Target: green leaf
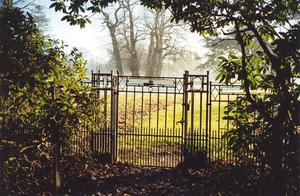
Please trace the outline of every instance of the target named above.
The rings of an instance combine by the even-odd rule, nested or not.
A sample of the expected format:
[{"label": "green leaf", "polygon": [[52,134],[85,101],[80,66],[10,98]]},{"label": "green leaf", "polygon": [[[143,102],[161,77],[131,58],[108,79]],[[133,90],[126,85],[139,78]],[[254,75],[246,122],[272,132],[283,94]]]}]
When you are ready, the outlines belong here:
[{"label": "green leaf", "polygon": [[69,18],[69,16],[67,15],[63,17],[62,16],[61,21],[68,20]]}]

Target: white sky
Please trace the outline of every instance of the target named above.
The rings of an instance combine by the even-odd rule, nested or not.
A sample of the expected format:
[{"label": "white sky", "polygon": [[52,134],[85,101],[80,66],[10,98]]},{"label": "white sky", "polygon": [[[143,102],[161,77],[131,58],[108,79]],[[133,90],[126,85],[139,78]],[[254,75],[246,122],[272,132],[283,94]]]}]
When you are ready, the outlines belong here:
[{"label": "white sky", "polygon": [[[61,20],[63,14],[54,11],[54,9],[49,9],[51,2],[50,0],[37,0],[36,3],[42,5],[46,14],[46,16],[49,20],[49,25],[46,34],[50,35],[52,39],[53,38],[61,40],[70,47],[75,47],[84,53],[86,59],[92,62],[99,62],[104,64],[109,58],[107,51],[111,46],[110,36],[107,29],[103,27],[100,20],[96,18],[92,18],[92,24],[87,24],[85,28],[82,29],[78,26],[71,26],[66,22]],[[207,51],[207,49],[203,47],[203,43],[200,37],[197,33],[192,33],[188,31],[186,33],[185,47],[194,52],[198,52],[199,56],[204,58]],[[190,69],[190,71],[194,71],[196,67],[188,67],[185,69]],[[89,65],[88,70],[96,68]]]}]

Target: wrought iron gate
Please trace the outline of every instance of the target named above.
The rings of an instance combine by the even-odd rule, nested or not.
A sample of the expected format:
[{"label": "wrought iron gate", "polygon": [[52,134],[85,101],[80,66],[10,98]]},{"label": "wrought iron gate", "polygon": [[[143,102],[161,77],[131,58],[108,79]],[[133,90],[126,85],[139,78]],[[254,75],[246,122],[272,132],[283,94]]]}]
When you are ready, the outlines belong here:
[{"label": "wrought iron gate", "polygon": [[94,134],[92,148],[94,152],[111,161],[117,161],[128,162],[140,165],[153,166],[174,167],[188,155],[199,153],[209,154],[209,150],[210,142],[209,137],[211,109],[209,87],[209,72],[205,75],[190,75],[188,71],[181,77],[157,77],[135,76],[124,76],[103,73],[92,73],[92,85],[97,92],[98,101],[95,103],[100,105],[102,118],[95,120],[99,120],[97,130]]}]

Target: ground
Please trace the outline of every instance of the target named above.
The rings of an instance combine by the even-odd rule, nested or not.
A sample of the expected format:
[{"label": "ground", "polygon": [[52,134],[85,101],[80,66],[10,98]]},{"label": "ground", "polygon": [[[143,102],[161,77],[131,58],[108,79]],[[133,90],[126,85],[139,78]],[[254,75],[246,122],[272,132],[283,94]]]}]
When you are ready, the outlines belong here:
[{"label": "ground", "polygon": [[[259,168],[255,166],[244,163],[237,165],[232,165],[221,163],[215,163],[210,165],[205,169],[201,168],[195,169],[187,168],[182,165],[174,168],[153,168],[136,166],[124,163],[106,164],[101,164],[86,158],[64,157],[60,162],[59,167],[61,182],[60,194],[56,194],[54,180],[53,165],[50,161],[49,164],[35,164],[35,167],[31,167],[30,171],[24,172],[18,171],[18,179],[14,178],[14,174],[8,178],[3,178],[2,184],[4,185],[9,180],[14,180],[15,184],[11,184],[5,189],[0,190],[0,195],[219,195],[274,195],[267,191],[271,191],[270,187],[271,181],[268,175],[259,172]],[[288,195],[299,195],[296,187],[289,187],[292,188]],[[44,163],[42,159],[40,163]]]},{"label": "ground", "polygon": [[[228,195],[235,194],[250,195],[257,194],[257,177],[255,172],[250,167],[240,168],[236,168],[232,166],[216,166],[206,170],[202,169],[198,170],[193,169],[173,168],[152,168],[140,167],[122,163],[110,164],[103,165],[99,164],[93,167],[80,165],[77,167],[77,178],[68,179],[63,192],[72,195],[157,195]],[[76,175],[70,171],[64,171],[62,172],[68,175]]]}]

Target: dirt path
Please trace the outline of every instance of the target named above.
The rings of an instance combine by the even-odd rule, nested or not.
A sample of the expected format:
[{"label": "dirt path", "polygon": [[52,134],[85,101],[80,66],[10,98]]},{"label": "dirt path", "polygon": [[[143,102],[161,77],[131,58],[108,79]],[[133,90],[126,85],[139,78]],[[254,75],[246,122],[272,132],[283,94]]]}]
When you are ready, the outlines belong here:
[{"label": "dirt path", "polygon": [[255,194],[256,190],[255,191],[256,184],[253,183],[249,177],[250,173],[239,170],[224,168],[215,169],[208,171],[189,170],[185,173],[183,170],[156,168],[145,168],[133,166],[125,164],[116,164],[112,165],[100,165],[96,168],[90,168],[86,166],[85,171],[82,175],[70,181],[67,187],[71,187],[63,192],[68,193],[71,195],[221,195],[240,194],[244,195]]}]

